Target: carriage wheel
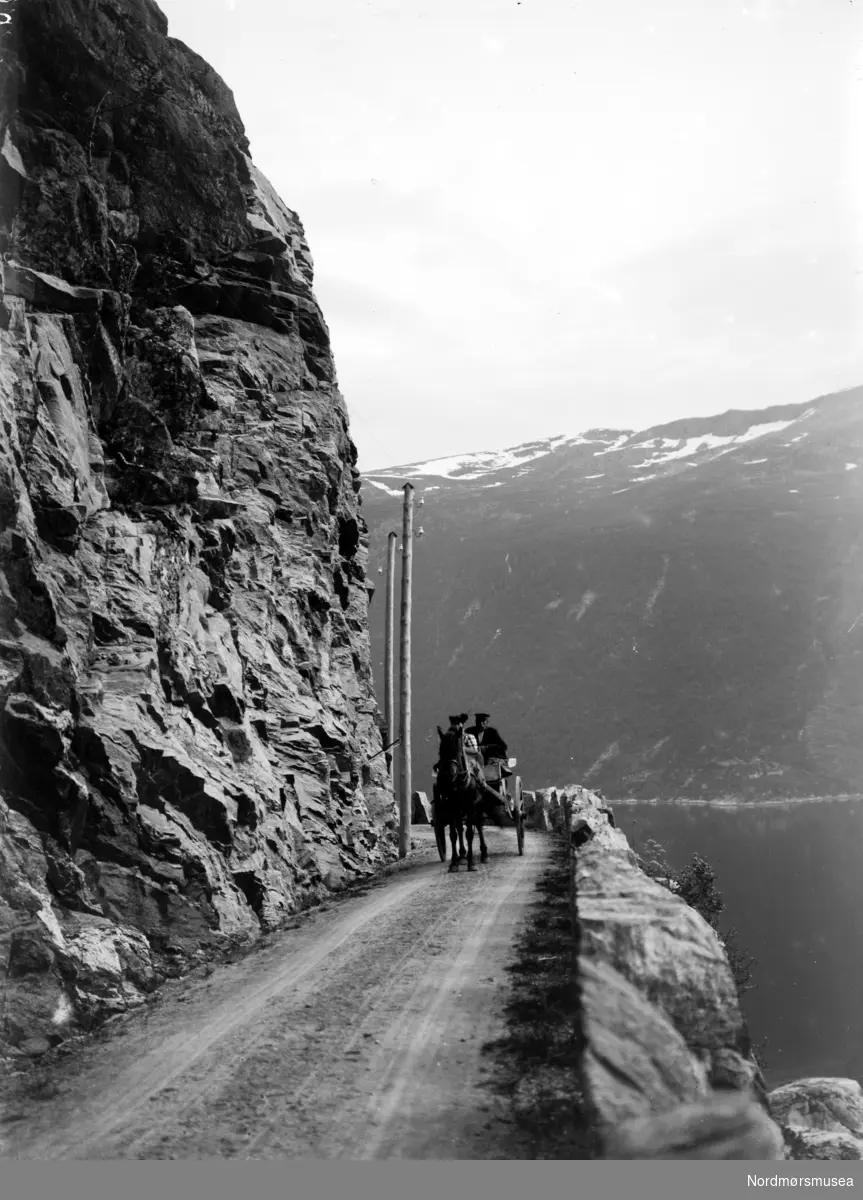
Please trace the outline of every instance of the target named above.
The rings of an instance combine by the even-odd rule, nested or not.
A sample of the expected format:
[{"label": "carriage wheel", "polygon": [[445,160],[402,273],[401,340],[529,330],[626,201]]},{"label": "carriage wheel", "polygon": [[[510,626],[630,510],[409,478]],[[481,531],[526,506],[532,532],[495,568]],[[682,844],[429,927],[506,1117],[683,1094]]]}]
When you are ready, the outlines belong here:
[{"label": "carriage wheel", "polygon": [[513,811],[516,824],[518,853],[521,856],[524,852],[525,815],[523,805],[523,800],[522,785],[520,777],[514,777],[513,782]]}]

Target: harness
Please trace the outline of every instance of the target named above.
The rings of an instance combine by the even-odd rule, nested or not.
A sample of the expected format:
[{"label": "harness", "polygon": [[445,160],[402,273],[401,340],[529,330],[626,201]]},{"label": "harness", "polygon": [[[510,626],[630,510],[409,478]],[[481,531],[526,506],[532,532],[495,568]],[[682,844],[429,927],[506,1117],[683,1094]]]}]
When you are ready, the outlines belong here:
[{"label": "harness", "polygon": [[[455,756],[441,765],[445,772],[447,799],[453,799],[452,792],[465,791],[473,781],[478,793],[485,795],[500,804],[500,797],[486,782],[482,769],[478,761],[469,757],[465,748],[464,732],[448,731],[448,736],[457,743]],[[440,774],[444,774],[443,769]]]}]

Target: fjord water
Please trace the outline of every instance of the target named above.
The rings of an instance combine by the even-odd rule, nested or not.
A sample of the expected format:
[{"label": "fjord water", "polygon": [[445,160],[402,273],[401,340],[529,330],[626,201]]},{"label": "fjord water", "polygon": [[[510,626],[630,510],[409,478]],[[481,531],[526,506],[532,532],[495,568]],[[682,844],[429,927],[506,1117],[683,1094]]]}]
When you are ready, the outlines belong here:
[{"label": "fjord water", "polygon": [[767,1086],[774,1087],[798,1078],[816,1075],[841,1076],[863,1080],[863,799],[849,799],[729,806],[656,802],[612,803],[617,822],[636,851],[651,837],[663,846],[673,868],[683,867],[696,852],[713,866],[725,904],[722,927],[736,926],[741,946],[757,959],[753,972],[756,987],[742,995],[744,1010],[754,1044],[764,1043]]}]

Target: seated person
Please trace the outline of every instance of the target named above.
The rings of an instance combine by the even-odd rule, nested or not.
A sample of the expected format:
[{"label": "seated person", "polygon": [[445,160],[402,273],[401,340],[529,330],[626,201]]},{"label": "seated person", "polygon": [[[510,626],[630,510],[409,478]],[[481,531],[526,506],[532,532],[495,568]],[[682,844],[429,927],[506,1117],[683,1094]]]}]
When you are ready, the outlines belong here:
[{"label": "seated person", "polygon": [[487,763],[493,760],[502,760],[501,772],[504,777],[510,776],[512,773],[505,764],[508,757],[508,753],[506,744],[496,729],[488,725],[489,713],[475,713],[475,724],[466,730],[466,734],[472,735],[476,738],[483,760]]}]

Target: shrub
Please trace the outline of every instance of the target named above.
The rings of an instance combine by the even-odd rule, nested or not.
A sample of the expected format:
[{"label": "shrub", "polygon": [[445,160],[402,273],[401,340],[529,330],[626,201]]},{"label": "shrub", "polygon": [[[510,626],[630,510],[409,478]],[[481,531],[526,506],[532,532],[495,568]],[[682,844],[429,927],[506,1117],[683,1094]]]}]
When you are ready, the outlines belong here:
[{"label": "shrub", "polygon": [[724,901],[716,883],[715,871],[703,857],[695,853],[690,862],[680,870],[675,870],[667,861],[665,848],[651,837],[645,842],[641,851],[636,853],[641,869],[657,883],[678,895],[699,913],[715,931],[723,945],[739,995],[755,987],[753,971],[756,961],[740,944],[738,930],[733,927],[724,932],[720,929],[719,918],[724,909]]}]

